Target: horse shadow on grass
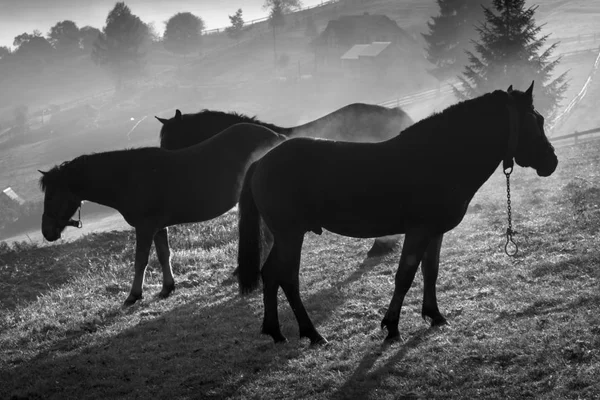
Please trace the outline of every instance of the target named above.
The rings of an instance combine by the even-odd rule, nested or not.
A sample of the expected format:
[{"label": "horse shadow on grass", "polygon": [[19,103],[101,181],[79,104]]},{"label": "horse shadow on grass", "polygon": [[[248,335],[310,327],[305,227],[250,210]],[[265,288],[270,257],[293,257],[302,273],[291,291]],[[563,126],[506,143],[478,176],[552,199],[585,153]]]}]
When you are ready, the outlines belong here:
[{"label": "horse shadow on grass", "polygon": [[[153,300],[142,303],[122,312],[139,323],[112,336],[111,331],[118,331],[119,311],[92,336],[82,333],[59,340],[32,359],[10,368],[3,368],[0,379],[7,384],[0,388],[0,398],[122,398],[184,398],[221,399],[235,395],[241,386],[281,367],[281,361],[297,357],[302,350],[291,346],[266,345],[253,327],[257,316],[248,312],[247,300],[238,296],[234,288],[228,288],[229,293],[212,304],[201,306],[208,300],[198,295],[184,304],[157,316],[151,313]],[[151,318],[143,318],[141,310],[147,310]]]},{"label": "horse shadow on grass", "polygon": [[504,320],[511,320],[525,318],[541,317],[551,315],[557,315],[563,313],[567,313],[572,314],[574,309],[582,308],[587,309],[597,307],[600,302],[600,295],[580,295],[568,302],[564,297],[559,297],[547,298],[535,301],[534,303],[524,309],[513,312],[503,312],[496,318],[496,322],[500,322]]},{"label": "horse shadow on grass", "polygon": [[[369,398],[371,393],[375,391],[380,385],[380,378],[390,371],[393,366],[403,360],[409,352],[418,348],[420,344],[426,342],[428,338],[440,329],[436,327],[422,328],[411,334],[410,338],[401,344],[385,342],[379,345],[372,346],[366,353],[353,373],[346,381],[330,398],[341,400],[351,398]],[[395,350],[395,354],[386,360],[384,364],[373,370],[373,367],[385,351],[388,352]],[[410,395],[404,397],[400,396],[399,398],[415,398]]]},{"label": "horse shadow on grass", "polygon": [[[147,299],[129,309],[121,310],[120,299],[115,299],[114,310],[107,315],[99,325],[90,330],[78,329],[55,341],[33,358],[11,364],[0,373],[0,380],[8,382],[0,392],[0,397],[51,398],[75,397],[98,398],[162,397],[220,399],[238,395],[241,387],[252,386],[252,382],[279,372],[286,362],[302,356],[309,345],[292,342],[286,345],[275,345],[266,337],[258,333],[263,312],[261,297],[240,297],[234,280],[226,279],[206,294],[187,295],[183,303],[168,311],[160,311],[168,300]],[[308,305],[316,305],[324,298],[331,299],[331,291],[355,282],[382,262],[383,258],[366,260],[334,288],[319,292],[309,297]],[[339,296],[334,296],[335,302],[327,304],[327,313],[319,313],[318,320],[323,321],[345,300]],[[124,330],[119,328],[124,318],[136,320],[137,324]],[[294,318],[289,316],[289,335],[298,335]],[[366,371],[369,362],[368,358],[362,362]],[[174,301],[181,301],[175,292]]]}]

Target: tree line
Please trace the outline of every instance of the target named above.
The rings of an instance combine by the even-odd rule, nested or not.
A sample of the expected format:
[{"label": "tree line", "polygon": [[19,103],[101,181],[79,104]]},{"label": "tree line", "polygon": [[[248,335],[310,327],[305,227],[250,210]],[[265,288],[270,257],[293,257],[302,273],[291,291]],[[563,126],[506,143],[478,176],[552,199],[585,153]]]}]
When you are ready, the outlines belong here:
[{"label": "tree line", "polygon": [[[90,26],[79,28],[75,21],[67,20],[57,22],[45,36],[38,29],[30,33],[25,32],[15,37],[13,43],[13,49],[6,46],[0,46],[0,67],[12,64],[15,70],[22,72],[22,67],[30,68],[32,73],[40,73],[52,59],[88,54],[96,64],[106,67],[114,76],[117,87],[121,86],[125,78],[138,73],[143,66],[146,55],[152,45],[161,42],[167,51],[177,54],[188,54],[199,51],[202,45],[202,33],[206,27],[202,18],[189,12],[178,12],[166,21],[164,33],[161,38],[154,26],[143,21],[123,2],[117,2],[107,15],[104,27],[100,29]],[[243,12],[241,8],[229,17],[231,25],[226,29],[228,37],[238,41],[244,33]],[[263,6],[266,10],[274,8],[288,12],[303,5],[300,0],[266,0]],[[282,26],[281,18],[277,18],[277,25]]]},{"label": "tree line", "polygon": [[[441,81],[455,76],[462,85],[453,87],[458,99],[471,98],[496,89],[504,89],[512,84],[515,88],[526,87],[532,80],[536,81],[536,103],[538,110],[550,118],[554,115],[567,87],[566,73],[552,79],[552,72],[560,61],[560,57],[550,60],[557,44],[545,47],[548,35],[540,36],[541,27],[535,23],[534,17],[538,6],[525,6],[525,0],[436,0],[440,13],[427,22],[428,32],[423,34],[428,60],[436,67],[431,73]],[[47,57],[87,53],[96,64],[106,67],[114,76],[118,88],[126,77],[137,74],[143,67],[146,54],[153,43],[161,42],[166,50],[178,54],[188,54],[201,49],[204,20],[188,12],[177,13],[167,20],[162,38],[151,24],[146,24],[123,2],[118,2],[108,14],[105,26],[101,29],[88,26],[79,29],[74,21],[61,21],[51,28],[45,37],[38,31],[22,34],[14,38],[14,50],[0,46],[0,66],[12,59],[27,59],[27,68],[38,68]],[[269,11],[268,23],[273,33],[274,63],[278,65],[285,62],[277,57],[277,33],[285,23],[285,15],[303,6],[300,0],[265,0],[263,8]],[[241,39],[245,27],[242,8],[229,16],[230,25],[226,30],[227,35],[234,40]],[[306,36],[316,36],[317,32],[314,20],[308,16],[306,30]]]}]

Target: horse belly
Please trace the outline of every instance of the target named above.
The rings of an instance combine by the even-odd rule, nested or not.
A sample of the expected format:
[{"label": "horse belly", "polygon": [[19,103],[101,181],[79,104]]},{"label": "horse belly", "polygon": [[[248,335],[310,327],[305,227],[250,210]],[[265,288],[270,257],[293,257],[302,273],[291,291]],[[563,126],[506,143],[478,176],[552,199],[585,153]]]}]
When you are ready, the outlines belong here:
[{"label": "horse belly", "polygon": [[403,222],[393,224],[387,223],[372,223],[372,220],[360,223],[353,223],[349,224],[341,222],[329,223],[323,224],[323,228],[331,232],[344,236],[359,238],[371,238],[391,235],[405,233],[405,228]]}]

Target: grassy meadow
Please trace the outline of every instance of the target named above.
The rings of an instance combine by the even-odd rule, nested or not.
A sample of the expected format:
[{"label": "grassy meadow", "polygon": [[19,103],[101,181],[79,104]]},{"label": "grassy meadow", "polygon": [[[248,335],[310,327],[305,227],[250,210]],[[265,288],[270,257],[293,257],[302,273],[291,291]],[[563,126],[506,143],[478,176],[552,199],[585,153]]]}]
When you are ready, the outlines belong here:
[{"label": "grassy meadow", "polygon": [[274,345],[270,338],[259,334],[262,317],[262,294],[240,297],[232,272],[236,263],[237,215],[233,212],[207,223],[171,228],[176,291],[169,300],[156,299],[161,283],[160,268],[153,255],[148,271],[143,300],[130,309],[121,309],[133,276],[134,233],[130,231],[90,234],[75,242],[43,247],[22,243],[0,249],[0,398],[67,398],[272,399],[328,399],[507,398],[591,399],[600,397],[600,240],[600,141],[557,148],[560,162],[557,172],[549,178],[538,178],[534,171],[517,168],[512,178],[513,216],[520,251],[516,257],[505,256],[506,199],[504,175],[498,170],[473,200],[464,221],[444,238],[438,286],[439,305],[451,325],[434,329],[421,319],[422,282],[419,273],[405,301],[400,323],[401,341],[387,345],[379,324],[391,297],[399,254],[373,259],[364,259],[372,240],[345,238],[330,233],[306,235],[301,271],[301,293],[313,322],[330,343],[324,347],[311,348],[307,340],[299,340],[296,322],[284,296],[280,295],[280,319],[288,344]]},{"label": "grassy meadow", "polygon": [[[280,320],[289,344],[277,345],[259,333],[263,312],[261,292],[241,297],[233,275],[237,253],[237,216],[234,211],[209,222],[170,228],[176,291],[168,300],[158,300],[163,274],[152,250],[142,301],[127,309],[122,308],[133,278],[134,234],[131,230],[88,233],[79,239],[46,246],[35,240],[0,243],[0,399],[388,399],[600,399],[600,140],[558,146],[559,166],[553,177],[539,178],[534,171],[517,168],[511,179],[514,226],[520,251],[515,258],[504,254],[506,224],[506,180],[499,169],[475,197],[463,222],[444,237],[437,300],[450,325],[434,329],[421,319],[422,279],[419,272],[406,298],[400,320],[401,340],[386,344],[379,324],[391,298],[400,249],[386,257],[365,259],[372,241],[331,235],[306,234],[301,270],[301,295],[314,323],[330,343],[323,347],[311,347],[306,339],[299,341],[296,321],[284,295],[280,294]],[[71,129],[54,136],[42,129],[25,142],[10,147],[0,140],[0,181],[32,201],[40,201],[37,169],[46,169],[60,162],[88,152],[156,144],[159,127],[152,115],[170,117],[176,107],[188,113],[201,108],[234,109],[280,123],[278,111],[290,105],[276,101],[283,89],[271,89],[264,95],[263,81],[244,83],[272,63],[270,35],[241,45],[249,55],[236,48],[182,63],[155,54],[147,82],[128,93],[108,94],[86,101],[99,110],[98,126]],[[543,31],[565,41],[559,51],[576,51],[597,46],[597,40],[568,41],[577,35],[596,32],[598,6],[587,0],[540,0],[538,23],[547,23]],[[353,2],[352,11],[389,14],[418,39],[435,2],[380,0],[371,2]],[[571,84],[565,104],[580,90],[598,53],[589,52],[566,55],[556,72],[570,71]],[[562,133],[599,125],[593,100],[586,99]],[[294,75],[308,56],[294,30],[281,39],[290,57],[289,74]],[[411,105],[410,112],[428,114],[434,108],[431,103]],[[105,230],[92,225],[84,205],[84,229]],[[289,108],[300,116],[316,110],[302,110],[299,104]],[[316,18],[320,29],[328,22],[329,13]],[[217,85],[243,85],[237,92]],[[593,87],[588,97],[600,98]]]}]

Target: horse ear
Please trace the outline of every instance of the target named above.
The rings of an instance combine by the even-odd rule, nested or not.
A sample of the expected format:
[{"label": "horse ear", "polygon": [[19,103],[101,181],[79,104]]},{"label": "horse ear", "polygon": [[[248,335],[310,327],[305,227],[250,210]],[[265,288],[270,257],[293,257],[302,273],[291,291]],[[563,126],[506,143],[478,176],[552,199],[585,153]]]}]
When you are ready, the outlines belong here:
[{"label": "horse ear", "polygon": [[168,120],[166,119],[161,118],[157,116],[155,116],[156,119],[164,125]]},{"label": "horse ear", "polygon": [[534,83],[534,82],[533,80],[530,86],[527,90],[526,93],[528,97],[532,98]]},{"label": "horse ear", "polygon": [[180,110],[178,108],[176,111],[175,117],[177,120],[181,120],[182,118],[182,114]]},{"label": "horse ear", "polygon": [[511,93],[513,90],[513,88],[511,84],[507,90],[507,93]]}]

